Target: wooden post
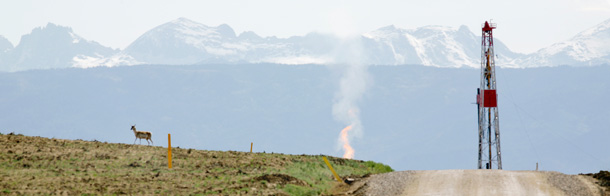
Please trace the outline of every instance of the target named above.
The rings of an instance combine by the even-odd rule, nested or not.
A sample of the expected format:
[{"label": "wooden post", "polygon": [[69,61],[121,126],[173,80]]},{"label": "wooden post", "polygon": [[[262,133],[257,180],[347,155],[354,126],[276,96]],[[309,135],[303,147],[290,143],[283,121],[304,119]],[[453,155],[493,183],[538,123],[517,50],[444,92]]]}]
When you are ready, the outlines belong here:
[{"label": "wooden post", "polygon": [[168,133],[168,168],[170,168],[171,170],[172,166],[172,161],[171,146],[171,134]]},{"label": "wooden post", "polygon": [[253,146],[253,142],[251,142],[250,154],[251,153],[252,153]]},{"label": "wooden post", "polygon": [[327,165],[331,171],[334,175],[337,181],[341,183],[343,183],[343,182],[339,176],[335,171],[329,162],[326,157],[323,157],[324,160]]}]

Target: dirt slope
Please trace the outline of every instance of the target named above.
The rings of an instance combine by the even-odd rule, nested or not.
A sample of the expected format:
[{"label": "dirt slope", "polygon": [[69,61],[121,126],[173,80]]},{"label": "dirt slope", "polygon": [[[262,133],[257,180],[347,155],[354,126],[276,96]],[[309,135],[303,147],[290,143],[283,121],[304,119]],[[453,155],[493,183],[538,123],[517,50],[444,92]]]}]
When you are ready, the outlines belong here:
[{"label": "dirt slope", "polygon": [[429,171],[406,171],[396,172],[374,175],[367,180],[362,182],[356,187],[352,188],[355,195],[399,195],[403,196],[414,195],[486,195],[598,195],[602,195],[603,189],[594,183],[594,179],[588,176],[576,175],[568,175],[556,172],[517,171],[495,170],[433,170]]}]

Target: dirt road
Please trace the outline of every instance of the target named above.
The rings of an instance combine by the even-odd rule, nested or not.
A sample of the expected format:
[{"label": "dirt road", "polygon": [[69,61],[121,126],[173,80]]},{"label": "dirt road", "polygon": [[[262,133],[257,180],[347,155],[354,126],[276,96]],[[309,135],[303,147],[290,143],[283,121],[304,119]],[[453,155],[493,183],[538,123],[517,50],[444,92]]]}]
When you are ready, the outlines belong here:
[{"label": "dirt road", "polygon": [[375,175],[363,182],[359,190],[355,191],[355,195],[399,195],[404,196],[419,195],[516,195],[600,195],[601,188],[594,183],[592,178],[586,176],[568,175],[556,172],[517,171],[495,170],[433,170],[429,171],[404,171]]}]

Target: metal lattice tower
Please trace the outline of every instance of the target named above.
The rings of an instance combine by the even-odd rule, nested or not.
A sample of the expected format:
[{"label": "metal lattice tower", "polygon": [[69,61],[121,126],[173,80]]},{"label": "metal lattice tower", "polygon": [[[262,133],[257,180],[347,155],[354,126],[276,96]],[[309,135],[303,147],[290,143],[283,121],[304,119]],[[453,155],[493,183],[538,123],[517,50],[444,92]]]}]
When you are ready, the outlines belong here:
[{"label": "metal lattice tower", "polygon": [[477,91],[478,121],[479,141],[478,164],[478,169],[493,169],[494,164],[498,169],[502,169],[501,153],[500,146],[500,140],[499,121],[497,101],[494,52],[493,41],[493,36],[492,31],[496,28],[495,24],[486,22],[483,25],[482,29],[481,62],[481,76],[480,87]]}]

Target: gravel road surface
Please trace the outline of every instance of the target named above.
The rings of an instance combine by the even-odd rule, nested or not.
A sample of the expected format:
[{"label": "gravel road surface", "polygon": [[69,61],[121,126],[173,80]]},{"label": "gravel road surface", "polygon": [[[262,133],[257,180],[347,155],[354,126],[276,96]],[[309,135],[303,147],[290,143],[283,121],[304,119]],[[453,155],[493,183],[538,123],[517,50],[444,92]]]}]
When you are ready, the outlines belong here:
[{"label": "gravel road surface", "polygon": [[567,195],[571,196],[586,195],[600,195],[601,188],[594,183],[593,179],[586,176],[572,175],[568,175],[557,172],[519,171],[493,170],[432,170],[428,171],[403,171],[374,175],[360,183],[360,187],[352,193],[356,195],[379,195],[390,196],[395,195],[400,196],[423,195],[456,195],[473,196],[478,195],[482,196],[497,195]]}]

